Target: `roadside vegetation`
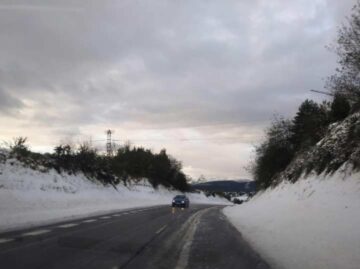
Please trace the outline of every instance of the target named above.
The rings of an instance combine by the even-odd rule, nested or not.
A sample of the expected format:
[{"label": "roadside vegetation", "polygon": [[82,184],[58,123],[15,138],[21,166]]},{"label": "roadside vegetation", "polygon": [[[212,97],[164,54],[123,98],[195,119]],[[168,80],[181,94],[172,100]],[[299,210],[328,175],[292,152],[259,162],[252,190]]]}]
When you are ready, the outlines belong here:
[{"label": "roadside vegetation", "polygon": [[336,45],[329,48],[337,54],[339,67],[334,74],[327,79],[325,87],[331,97],[329,101],[318,103],[312,100],[306,100],[300,105],[294,118],[288,119],[277,117],[265,132],[265,140],[255,149],[255,159],[251,166],[251,171],[257,183],[258,188],[263,189],[277,184],[283,180],[294,182],[302,175],[314,172],[318,174],[325,173],[332,173],[345,164],[350,165],[357,171],[360,167],[360,42],[360,0],[345,24],[340,28]]},{"label": "roadside vegetation", "polygon": [[[131,147],[129,144],[119,148],[113,156],[107,156],[100,153],[87,142],[75,146],[68,144],[62,144],[55,147],[53,153],[39,153],[31,151],[26,138],[22,137],[18,137],[8,145],[9,151],[9,158],[15,158],[28,167],[43,172],[47,172],[51,169],[55,169],[59,173],[64,173],[73,174],[82,173],[90,179],[94,179],[99,181],[105,185],[112,184],[116,189],[116,185],[122,182],[126,184],[139,181],[143,179],[147,179],[155,189],[160,185],[169,188],[187,192],[190,188],[186,176],[182,171],[182,163],[166,153],[165,148],[158,153],[153,153],[151,150],[140,147]],[[5,159],[6,155],[1,157]]]}]

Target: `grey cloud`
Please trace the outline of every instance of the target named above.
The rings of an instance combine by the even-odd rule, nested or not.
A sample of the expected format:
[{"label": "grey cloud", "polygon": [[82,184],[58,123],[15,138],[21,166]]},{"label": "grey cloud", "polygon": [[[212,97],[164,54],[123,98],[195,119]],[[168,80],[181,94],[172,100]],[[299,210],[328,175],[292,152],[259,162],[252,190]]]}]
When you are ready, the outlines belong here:
[{"label": "grey cloud", "polygon": [[32,113],[28,117],[29,126],[48,127],[57,130],[64,126],[79,133],[84,126],[96,125],[121,126],[130,122],[142,127],[164,129],[177,127],[198,128],[213,126],[221,130],[225,126],[242,126],[253,128],[266,125],[274,113],[292,116],[300,102],[305,98],[322,98],[309,93],[310,89],[322,89],[324,78],[333,72],[336,64],[336,57],[324,48],[335,39],[337,26],[343,21],[355,1],[319,0],[273,0],[181,1],[163,0],[149,1],[117,0],[91,1],[74,0],[58,1],[13,1],[0,1],[0,87],[9,91],[0,90],[3,111],[20,110],[26,101]]},{"label": "grey cloud", "polygon": [[1,113],[14,116],[18,114],[19,110],[24,107],[24,104],[18,99],[14,97],[6,91],[4,89],[0,88],[0,113]]}]

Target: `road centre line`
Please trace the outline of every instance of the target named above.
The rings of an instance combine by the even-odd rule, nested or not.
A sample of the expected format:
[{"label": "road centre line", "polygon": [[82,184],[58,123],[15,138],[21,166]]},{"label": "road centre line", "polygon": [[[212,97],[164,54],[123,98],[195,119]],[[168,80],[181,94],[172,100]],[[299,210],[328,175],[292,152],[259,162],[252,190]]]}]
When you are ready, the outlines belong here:
[{"label": "road centre line", "polygon": [[57,226],[59,228],[69,228],[74,227],[80,225],[77,223],[68,223],[70,224],[65,224]]},{"label": "road centre line", "polygon": [[[124,212],[116,214],[114,214],[111,216],[105,216],[98,218],[101,219],[109,219],[113,217],[118,217],[124,215],[136,213],[151,210],[155,208],[149,207],[148,208],[144,208],[132,211]],[[52,231],[53,230],[47,229],[39,229],[41,230],[36,230],[28,232],[26,232],[20,235],[20,236],[24,237],[40,235],[48,233]],[[79,225],[80,223],[67,223],[69,224],[64,224],[56,226],[55,228],[69,228],[74,227]],[[0,244],[3,244],[9,242],[15,241],[15,239],[13,238],[0,238]],[[86,220],[83,220],[81,223],[88,223],[95,222],[99,219],[90,219]],[[166,224],[165,226],[161,227],[156,233],[158,234],[162,232],[167,226]]]},{"label": "road centre line", "polygon": [[0,244],[10,242],[15,240],[11,238],[0,238]]},{"label": "road centre line", "polygon": [[83,221],[83,223],[89,223],[97,221],[97,219],[90,219]]},{"label": "road centre line", "polygon": [[43,229],[45,230],[36,230],[31,232],[23,233],[22,236],[34,236],[43,234],[48,233],[52,230],[47,230]]}]

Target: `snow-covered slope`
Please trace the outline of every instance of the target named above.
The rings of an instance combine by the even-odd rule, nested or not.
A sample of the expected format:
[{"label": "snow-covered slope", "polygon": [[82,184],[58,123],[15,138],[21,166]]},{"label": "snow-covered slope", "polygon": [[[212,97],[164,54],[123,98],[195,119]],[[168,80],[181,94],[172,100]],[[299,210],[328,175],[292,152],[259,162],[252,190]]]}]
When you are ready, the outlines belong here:
[{"label": "snow-covered slope", "polygon": [[[25,167],[15,159],[3,159],[0,162],[0,230],[7,230],[21,227],[46,223],[77,217],[97,214],[105,212],[128,208],[166,204],[170,204],[172,198],[177,192],[161,188],[155,190],[148,184],[141,184],[130,186],[118,185],[116,190],[111,186],[104,186],[97,181],[91,181],[83,175],[76,175],[59,174],[54,170],[45,173]],[[189,194],[190,201],[193,203],[221,203],[226,204],[226,201],[218,198],[208,198],[201,194]]]},{"label": "snow-covered slope", "polygon": [[250,201],[244,204],[232,207],[228,207],[223,211],[245,237],[274,268],[301,269],[307,268],[316,269],[360,269],[360,173],[349,174],[339,169],[335,174],[328,176],[320,176],[310,175],[307,179],[303,178],[293,184],[284,181],[274,189],[270,189],[258,194]]},{"label": "snow-covered slope", "polygon": [[279,174],[278,182],[282,182],[284,180],[295,181],[304,173],[314,171],[319,174],[324,172],[327,173],[331,173],[337,170],[346,163],[349,169],[360,168],[360,111],[349,116],[342,121],[337,122],[330,125],[324,137],[315,145],[307,151],[297,155],[294,159],[283,172]]}]

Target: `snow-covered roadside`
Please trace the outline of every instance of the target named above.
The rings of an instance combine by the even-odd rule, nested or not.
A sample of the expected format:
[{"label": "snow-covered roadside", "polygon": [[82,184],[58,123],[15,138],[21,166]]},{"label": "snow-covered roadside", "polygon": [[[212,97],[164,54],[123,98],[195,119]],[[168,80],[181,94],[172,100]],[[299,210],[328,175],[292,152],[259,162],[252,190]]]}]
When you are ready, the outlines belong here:
[{"label": "snow-covered roadside", "polygon": [[[15,160],[7,160],[5,164],[0,163],[0,230],[2,231],[48,223],[62,220],[94,215],[107,212],[143,206],[163,205],[170,205],[171,199],[178,193],[162,188],[155,190],[149,185],[139,185],[129,186],[119,185],[116,190],[111,186],[105,187],[96,181],[92,182],[83,175],[69,175],[65,174],[61,175],[53,170],[47,173],[44,173],[27,168]],[[226,204],[226,201],[218,198],[208,198],[201,194],[188,194],[191,203]]]},{"label": "snow-covered roadside", "polygon": [[307,268],[316,269],[359,269],[360,263],[360,173],[350,174],[343,172],[339,172],[327,177],[311,176],[292,184],[286,182],[282,183],[274,189],[270,189],[257,195],[249,202],[241,205],[225,208],[224,212],[230,220],[253,246],[274,268],[301,269]]}]

